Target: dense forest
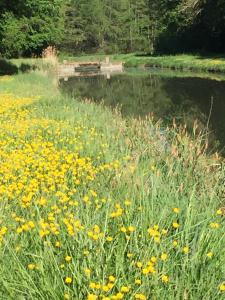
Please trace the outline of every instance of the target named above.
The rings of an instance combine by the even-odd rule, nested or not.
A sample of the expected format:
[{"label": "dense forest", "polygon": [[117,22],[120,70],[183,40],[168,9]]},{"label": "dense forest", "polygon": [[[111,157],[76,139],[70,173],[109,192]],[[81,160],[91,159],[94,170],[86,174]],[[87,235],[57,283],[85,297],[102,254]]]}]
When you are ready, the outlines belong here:
[{"label": "dense forest", "polygon": [[219,0],[102,0],[0,0],[0,53],[4,56],[11,57],[37,55],[48,45],[52,45],[65,52],[74,54],[87,52],[120,53],[136,52],[153,53],[197,52],[223,52],[225,48],[225,0]]}]

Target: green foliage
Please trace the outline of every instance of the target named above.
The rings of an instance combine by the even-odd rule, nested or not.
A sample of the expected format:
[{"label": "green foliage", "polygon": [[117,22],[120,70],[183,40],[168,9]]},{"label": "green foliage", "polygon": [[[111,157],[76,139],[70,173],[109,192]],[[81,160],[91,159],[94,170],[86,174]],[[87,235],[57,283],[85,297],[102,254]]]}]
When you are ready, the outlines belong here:
[{"label": "green foliage", "polygon": [[107,53],[141,51],[149,50],[151,42],[150,37],[148,6],[148,1],[144,0],[138,1],[129,0],[119,1],[120,0],[112,1],[106,0],[102,1],[96,0],[89,1],[83,0],[71,0],[67,6],[66,13],[65,28],[64,49],[73,53],[78,52],[94,51],[99,50]]},{"label": "green foliage", "polygon": [[13,0],[9,1],[2,0],[0,4],[0,54],[9,57],[17,57],[23,55],[30,56],[34,54],[40,54],[44,48],[50,45],[56,46],[62,51],[73,54],[82,53],[128,53],[132,52],[151,53],[166,53],[201,52],[223,52],[225,48],[225,0],[219,0],[122,0],[65,0],[47,0],[37,1],[33,0],[17,1]]},{"label": "green foliage", "polygon": [[84,0],[80,1],[76,0],[71,0],[68,5],[66,11],[66,32],[62,49],[73,53],[84,52],[93,52],[100,51],[108,53],[123,52],[132,52],[137,51],[150,53],[157,52],[167,52],[171,53],[180,52],[185,52],[194,50],[207,51],[222,51],[225,49],[224,44],[224,37],[225,27],[223,22],[225,15],[225,2],[222,0],[211,1],[213,0],[190,0],[186,1],[182,0],[142,0],[138,1],[134,0],[114,1]]},{"label": "green foliage", "polygon": [[17,3],[14,0],[9,2],[4,0],[0,5],[0,18],[1,16],[0,25],[1,31],[0,36],[1,44],[0,49],[0,53],[7,57],[17,57],[23,55],[40,54],[43,48],[47,47],[49,45],[57,45],[61,40],[63,31],[64,21],[63,17],[64,11],[64,1],[60,0],[55,0],[51,1],[47,0],[41,1],[28,0]]},{"label": "green foliage", "polygon": [[5,13],[1,21],[1,33],[2,37],[1,42],[1,49],[3,53],[6,57],[15,56],[19,56],[25,50],[26,50],[27,39],[26,35],[27,27],[25,22],[25,18],[17,19],[16,19],[12,13]]},{"label": "green foliage", "polygon": [[166,0],[162,0],[156,1],[152,0],[153,3],[157,3],[158,10],[156,9],[159,25],[162,29],[157,36],[156,44],[156,48],[158,51],[171,53],[176,52],[200,51],[203,52],[223,52],[225,49],[225,40],[224,36],[225,30],[224,20],[225,16],[225,2],[222,0],[178,0],[174,1]]}]

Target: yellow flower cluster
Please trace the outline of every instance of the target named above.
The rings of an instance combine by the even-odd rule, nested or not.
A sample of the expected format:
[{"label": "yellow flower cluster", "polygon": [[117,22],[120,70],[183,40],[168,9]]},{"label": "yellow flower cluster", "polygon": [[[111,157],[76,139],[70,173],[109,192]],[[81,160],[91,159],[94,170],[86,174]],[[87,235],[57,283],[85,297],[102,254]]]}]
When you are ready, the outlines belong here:
[{"label": "yellow flower cluster", "polygon": [[[60,285],[61,298],[68,299],[106,300],[133,299],[145,300],[150,299],[154,284],[159,286],[161,290],[171,286],[175,287],[171,265],[174,257],[188,261],[193,251],[191,241],[183,239],[182,230],[181,209],[177,207],[170,209],[168,220],[159,224],[149,221],[143,222],[144,211],[139,200],[127,199],[128,195],[124,195],[123,199],[115,199],[117,195],[116,181],[121,174],[120,169],[124,162],[112,159],[107,143],[102,133],[93,127],[89,128],[80,122],[72,125],[65,121],[57,121],[37,117],[34,112],[35,98],[19,98],[6,94],[0,96],[0,203],[2,211],[0,217],[0,244],[9,246],[16,251],[17,259],[35,283],[45,274],[51,274],[51,281]],[[204,255],[206,263],[213,261],[214,255],[210,248]],[[212,221],[207,228],[212,231],[220,230],[220,224]],[[113,194],[107,188],[101,189],[103,182],[112,185]],[[224,284],[221,284],[219,290],[224,292]],[[100,142],[96,144],[96,136]],[[222,215],[219,210],[218,217]]]}]

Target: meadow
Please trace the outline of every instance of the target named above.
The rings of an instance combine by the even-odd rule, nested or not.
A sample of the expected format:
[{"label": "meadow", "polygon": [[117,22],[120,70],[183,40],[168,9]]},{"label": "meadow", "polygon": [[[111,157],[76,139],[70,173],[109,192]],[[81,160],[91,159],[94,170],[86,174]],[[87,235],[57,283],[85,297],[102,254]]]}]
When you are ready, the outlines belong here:
[{"label": "meadow", "polygon": [[166,141],[160,130],[160,122],[150,117],[145,120],[123,119],[117,110],[113,111],[103,106],[86,101],[82,102],[60,94],[55,77],[45,72],[37,71],[32,73],[0,77],[0,263],[0,299],[87,300],[146,299],[222,300],[225,296],[225,192],[224,188],[225,168],[224,159],[217,154],[209,154],[207,150],[207,138],[198,131],[195,123],[191,137],[184,128],[173,124],[165,130]]}]

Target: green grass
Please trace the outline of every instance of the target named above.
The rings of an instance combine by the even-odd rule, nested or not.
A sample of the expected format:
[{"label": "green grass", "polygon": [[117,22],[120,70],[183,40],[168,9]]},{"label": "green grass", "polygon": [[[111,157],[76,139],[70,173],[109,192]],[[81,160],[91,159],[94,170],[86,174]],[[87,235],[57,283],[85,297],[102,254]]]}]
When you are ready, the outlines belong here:
[{"label": "green grass", "polygon": [[49,70],[49,68],[52,68],[56,62],[56,58],[54,57],[50,58],[44,58],[46,59],[40,58],[24,58],[14,59],[10,59],[10,62],[19,68],[21,68],[21,66],[32,66],[37,68],[40,70]]},{"label": "green grass", "polygon": [[148,74],[150,74],[166,78],[175,78],[173,77],[182,78],[188,78],[192,77],[205,79],[209,79],[219,81],[225,81],[225,74],[221,73],[214,73],[204,72],[194,71],[196,72],[185,70],[186,71],[178,70],[167,69],[155,68],[150,68],[152,67],[146,68],[134,67],[130,67],[125,69],[126,73],[132,76],[145,76]]},{"label": "green grass", "polygon": [[[42,72],[14,76],[12,81],[0,82],[0,221],[0,237],[1,241],[0,252],[1,269],[0,274],[0,299],[26,299],[61,300],[68,295],[74,300],[109,299],[169,299],[215,300],[224,299],[224,295],[219,288],[225,280],[224,273],[225,247],[224,214],[224,161],[215,155],[210,156],[205,154],[204,139],[193,127],[193,138],[184,129],[171,126],[162,136],[159,124],[150,119],[143,121],[123,119],[118,112],[87,102],[82,103],[62,95],[58,92],[56,79]],[[111,290],[105,292],[109,275],[115,276],[115,283]],[[149,265],[156,270],[152,275],[146,264],[153,256],[157,258],[157,262]],[[129,293],[118,294],[124,286],[129,288]],[[72,284],[65,284],[65,277],[72,277]],[[169,276],[169,282],[162,282],[163,275]],[[163,252],[169,256],[167,260],[160,259]],[[180,226],[176,229],[172,227],[173,222],[178,222]],[[189,253],[183,253],[183,247],[189,247]],[[135,279],[141,279],[141,285],[135,284]],[[66,256],[72,257],[70,262],[65,261]],[[142,268],[137,267],[138,262],[144,263]],[[207,257],[208,252],[214,253],[211,258]],[[179,208],[179,213],[174,212],[173,208]],[[90,276],[84,269],[91,269]],[[149,274],[144,276],[146,267]],[[93,288],[89,287],[90,283],[94,283]],[[7,233],[1,228],[7,227]],[[56,246],[57,240],[62,246]],[[177,246],[172,245],[177,240]],[[38,99],[31,98],[38,95]]]},{"label": "green grass", "polygon": [[[167,68],[175,70],[182,70],[186,71],[191,70],[191,71],[210,72],[218,72],[225,73],[225,59],[224,55],[218,56],[217,55],[213,56],[189,55],[184,54],[179,55],[157,56],[144,56],[132,54],[120,54],[116,55],[109,55],[112,61],[123,61],[126,67],[135,67],[142,66],[160,68]],[[101,61],[105,59],[106,55],[90,55],[78,56],[72,57],[63,55],[65,56],[60,57],[60,61],[66,59],[70,61],[94,61],[99,60]]]},{"label": "green grass", "polygon": [[39,58],[27,58],[13,59],[9,60],[2,58],[0,58],[0,76],[9,75],[14,75],[24,73],[29,73],[33,71],[45,72],[52,73],[50,72],[56,73],[58,63],[57,58],[53,57],[51,58],[47,58],[43,59]]}]

